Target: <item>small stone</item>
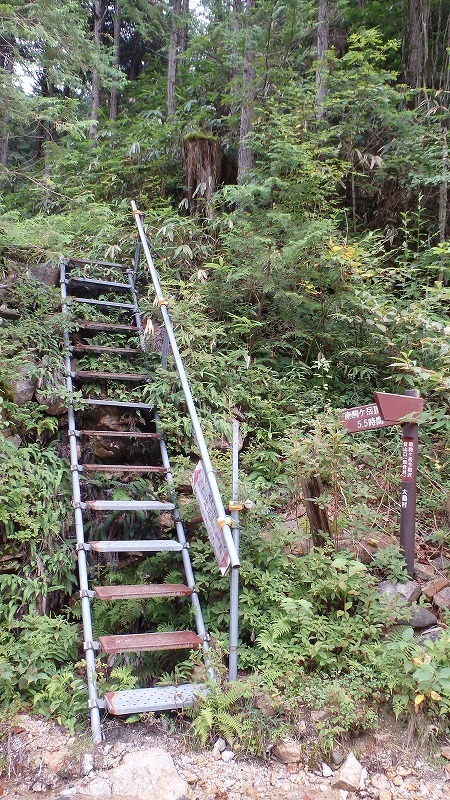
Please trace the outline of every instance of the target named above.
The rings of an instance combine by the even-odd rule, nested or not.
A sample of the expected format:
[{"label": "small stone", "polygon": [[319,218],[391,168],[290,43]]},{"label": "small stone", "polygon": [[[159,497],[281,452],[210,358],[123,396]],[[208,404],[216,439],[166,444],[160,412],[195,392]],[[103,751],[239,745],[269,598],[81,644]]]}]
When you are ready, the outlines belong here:
[{"label": "small stone", "polygon": [[333,763],[337,766],[340,766],[344,760],[344,756],[337,750],[333,750],[331,754],[331,758]]},{"label": "small stone", "polygon": [[87,753],[85,753],[82,758],[81,765],[81,776],[87,776],[92,772],[94,768],[94,755]]},{"label": "small stone", "polygon": [[402,786],[404,782],[403,777],[399,775],[395,775],[392,781],[393,784],[398,787]]},{"label": "small stone", "polygon": [[224,739],[220,738],[215,742],[213,750],[218,750],[221,754],[226,748],[226,743]]},{"label": "small stone", "polygon": [[416,578],[427,582],[432,580],[436,577],[435,570],[433,566],[428,564],[423,564],[418,562],[414,562],[414,571]]},{"label": "small stone", "polygon": [[226,749],[222,751],[221,756],[222,761],[226,763],[230,763],[235,757],[234,751]]},{"label": "small stone", "polygon": [[429,609],[422,606],[415,606],[412,610],[412,614],[410,619],[408,620],[408,624],[412,627],[416,629],[426,628],[431,626],[435,626],[437,622],[437,618]]},{"label": "small stone", "polygon": [[390,790],[386,789],[380,789],[379,794],[379,800],[392,800],[393,796]]},{"label": "small stone", "polygon": [[74,786],[73,787],[69,787],[63,790],[61,794],[61,799],[75,796],[78,792],[78,788]]},{"label": "small stone", "polygon": [[447,570],[450,566],[450,560],[443,556],[439,556],[431,561],[431,563],[435,568],[435,569],[439,571],[443,571]]},{"label": "small stone", "polygon": [[286,738],[275,745],[272,752],[274,756],[284,764],[297,763],[301,760],[302,754],[301,746],[293,739]]},{"label": "small stone", "polygon": [[191,772],[184,772],[183,774],[186,781],[189,785],[193,785],[197,783],[198,779],[198,777],[195,773]]},{"label": "small stone", "polygon": [[333,771],[326,763],[322,763],[322,773],[323,777],[328,778],[332,776],[333,775]]},{"label": "small stone", "polygon": [[412,775],[412,770],[409,768],[403,767],[401,766],[397,768],[397,774],[403,777],[408,777]]},{"label": "small stone", "polygon": [[426,583],[422,588],[422,594],[426,596],[430,600],[436,593],[449,586],[450,582],[447,578],[443,577],[438,577]]},{"label": "small stone", "polygon": [[420,633],[421,639],[434,642],[438,640],[443,633],[443,629],[437,626],[435,626],[424,630]]},{"label": "small stone", "polygon": [[32,791],[38,793],[43,792],[45,787],[44,787],[42,783],[38,782],[37,782],[32,785]]},{"label": "small stone", "polygon": [[421,588],[420,584],[416,581],[408,581],[402,584],[398,582],[395,586],[396,593],[403,599],[406,605],[410,605],[417,600],[420,596],[421,592]]},{"label": "small stone", "polygon": [[443,589],[435,594],[433,598],[433,603],[442,609],[450,609],[450,586]]},{"label": "small stone", "polygon": [[344,789],[352,792],[357,792],[360,788],[363,771],[362,766],[351,751],[338,771],[337,776],[333,782],[333,786],[338,789]]},{"label": "small stone", "polygon": [[450,760],[450,747],[448,746],[446,746],[441,749],[441,756],[446,759],[449,760]]}]

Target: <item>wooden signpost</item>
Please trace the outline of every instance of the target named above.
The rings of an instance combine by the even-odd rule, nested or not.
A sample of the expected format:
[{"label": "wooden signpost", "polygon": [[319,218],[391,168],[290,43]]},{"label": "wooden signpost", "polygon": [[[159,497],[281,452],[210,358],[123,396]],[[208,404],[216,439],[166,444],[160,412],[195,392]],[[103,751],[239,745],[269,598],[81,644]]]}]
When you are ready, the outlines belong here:
[{"label": "wooden signpost", "polygon": [[343,426],[351,433],[355,433],[400,424],[403,432],[402,467],[401,517],[400,525],[400,545],[403,550],[407,566],[408,575],[412,578],[414,573],[415,525],[417,485],[418,430],[418,420],[423,410],[423,400],[420,396],[418,390],[408,390],[402,395],[374,392],[375,403],[363,406],[345,409],[342,415]]}]

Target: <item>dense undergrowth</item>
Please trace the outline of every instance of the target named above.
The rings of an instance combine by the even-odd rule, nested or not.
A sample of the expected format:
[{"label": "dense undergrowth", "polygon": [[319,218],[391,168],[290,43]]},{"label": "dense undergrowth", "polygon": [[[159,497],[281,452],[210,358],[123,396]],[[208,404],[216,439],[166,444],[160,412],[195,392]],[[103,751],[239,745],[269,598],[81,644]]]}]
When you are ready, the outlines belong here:
[{"label": "dense undergrowth", "polygon": [[[254,141],[256,165],[244,186],[223,186],[213,198],[214,214],[210,220],[186,213],[179,144],[181,135],[193,125],[210,129],[221,122],[196,104],[167,121],[157,110],[162,101],[150,72],[137,82],[116,125],[104,122],[94,143],[69,132],[47,147],[52,176],[42,182],[39,163],[5,185],[0,217],[0,235],[3,303],[20,311],[19,319],[3,319],[0,328],[0,370],[2,430],[0,437],[0,618],[1,622],[0,695],[4,709],[30,708],[72,726],[84,720],[86,705],[78,639],[79,611],[72,553],[70,479],[64,441],[64,417],[50,416],[36,397],[22,406],[11,400],[11,380],[24,375],[40,383],[44,399],[60,395],[63,349],[57,290],[38,283],[28,270],[34,263],[78,255],[132,262],[134,242],[128,199],[132,194],[146,213],[146,224],[193,391],[225,496],[230,492],[230,430],[234,415],[242,421],[241,492],[255,504],[243,519],[240,665],[247,678],[228,692],[214,690],[201,702],[191,730],[202,744],[216,731],[261,754],[270,740],[288,730],[299,736],[298,721],[305,708],[327,710],[316,731],[320,746],[328,750],[338,736],[375,726],[378,707],[388,702],[397,715],[417,712],[439,720],[439,731],[446,730],[450,699],[450,638],[446,633],[425,650],[376,593],[378,577],[406,578],[398,547],[400,430],[394,428],[351,438],[340,426],[340,409],[371,401],[374,389],[398,392],[416,386],[427,401],[421,425],[418,525],[418,556],[446,553],[449,532],[449,255],[448,241],[438,241],[432,187],[439,182],[437,155],[419,148],[430,122],[406,105],[389,66],[389,49],[375,32],[352,40],[347,55],[336,61],[330,80],[329,125],[315,125],[311,80],[299,87],[288,69],[260,109]],[[139,399],[157,402],[181,488],[188,485],[196,454],[176,374],[160,369],[156,356],[148,355],[153,381],[135,395]],[[228,601],[226,580],[219,580],[204,532],[194,529],[191,550],[208,626],[217,643],[217,661],[227,646]],[[93,605],[97,633],[117,633],[125,621],[129,630],[141,630],[157,616],[160,630],[173,628],[173,610],[162,601]],[[131,686],[135,679],[185,679],[198,665],[161,655],[98,667],[110,687]],[[302,503],[301,476],[320,473],[334,533],[326,549],[300,553],[309,536]],[[181,580],[166,553],[154,558],[93,567],[105,582]],[[394,221],[390,213],[367,229],[363,210],[394,182],[405,198]],[[359,544],[368,538],[385,542],[369,568],[355,557]],[[143,317],[160,321],[146,280],[141,284]],[[138,538],[143,520],[134,514],[125,535]],[[190,624],[190,611],[179,603],[176,625]],[[143,487],[138,478],[126,485],[127,497],[138,496]],[[383,161],[369,165],[376,136]],[[346,195],[351,184],[357,195],[353,212]],[[195,514],[191,498],[183,508],[186,520]],[[118,499],[124,487],[108,484]],[[400,138],[409,154],[400,159]],[[271,702],[261,711],[260,696]]]}]

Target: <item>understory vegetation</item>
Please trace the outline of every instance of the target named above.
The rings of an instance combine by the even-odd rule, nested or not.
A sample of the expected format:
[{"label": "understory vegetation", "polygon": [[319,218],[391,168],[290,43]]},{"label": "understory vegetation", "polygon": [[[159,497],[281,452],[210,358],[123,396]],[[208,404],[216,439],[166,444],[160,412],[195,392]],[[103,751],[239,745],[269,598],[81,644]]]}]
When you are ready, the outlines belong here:
[{"label": "understory vegetation", "polygon": [[[342,409],[372,402],[374,390],[400,393],[415,387],[426,400],[420,428],[416,559],[421,562],[449,553],[450,515],[450,288],[450,243],[447,237],[448,127],[448,82],[412,85],[402,63],[401,2],[396,2],[391,19],[379,21],[379,2],[331,4],[342,47],[332,42],[319,61],[315,49],[317,3],[295,0],[291,4],[244,3],[235,24],[219,3],[205,5],[205,16],[185,13],[190,42],[178,57],[177,109],[166,109],[166,61],[172,19],[165,4],[154,4],[150,21],[140,3],[125,3],[124,63],[114,66],[106,34],[99,51],[85,50],[81,34],[64,73],[41,29],[25,28],[14,3],[7,3],[8,45],[37,66],[41,87],[27,95],[9,72],[9,103],[3,121],[10,149],[1,171],[0,230],[0,705],[5,716],[26,708],[74,728],[87,718],[66,432],[63,329],[59,288],[42,282],[42,266],[52,269],[69,256],[133,264],[135,243],[130,198],[145,212],[145,226],[224,498],[231,496],[231,419],[241,422],[240,494],[254,505],[242,513],[239,665],[243,679],[228,687],[223,665],[228,646],[229,585],[220,577],[203,526],[189,522],[199,513],[188,487],[198,457],[175,369],[162,370],[159,353],[144,354],[153,381],[133,390],[133,398],[158,405],[190,538],[193,564],[220,681],[193,711],[189,731],[201,746],[217,733],[262,756],[271,742],[287,732],[328,752],[339,738],[376,727],[379,710],[389,708],[401,719],[420,718],[440,735],[447,734],[450,703],[450,637],[444,612],[440,639],[425,644],[415,636],[406,611],[382,601],[377,586],[379,579],[408,580],[399,544],[401,428],[395,427],[349,436],[341,424]],[[190,605],[159,600],[92,603],[96,636],[142,630],[153,624],[161,631],[192,625]],[[197,654],[179,663],[166,653],[99,660],[98,674],[110,690],[153,681],[182,682],[203,671]],[[184,581],[170,553],[91,563],[92,573],[106,584]],[[202,180],[189,187],[183,147],[191,140],[220,143],[224,167],[212,193]],[[324,548],[312,547],[301,479],[319,475],[324,487],[319,502],[329,513],[331,533]],[[244,134],[253,160],[237,180],[241,110],[250,96],[240,77],[251,46],[253,127]],[[143,520],[138,511],[126,521],[117,514],[89,525],[99,539],[118,527],[124,538],[142,538]],[[131,499],[148,491],[148,479],[92,478],[93,492],[107,485],[114,499]],[[162,320],[142,261],[139,302],[147,330],[157,330]],[[430,29],[437,73],[449,74],[443,27]],[[135,76],[127,75],[131,35],[149,47]],[[87,75],[101,75],[101,101],[93,131]],[[120,93],[120,114],[107,120],[106,97],[114,84]],[[71,29],[62,10],[51,23],[66,43]],[[103,369],[127,371],[125,359],[104,355]],[[327,84],[318,114],[317,68]],[[92,370],[98,361],[85,353],[79,367]],[[17,397],[20,380],[32,386],[30,396]],[[64,4],[79,15],[83,4]]]}]

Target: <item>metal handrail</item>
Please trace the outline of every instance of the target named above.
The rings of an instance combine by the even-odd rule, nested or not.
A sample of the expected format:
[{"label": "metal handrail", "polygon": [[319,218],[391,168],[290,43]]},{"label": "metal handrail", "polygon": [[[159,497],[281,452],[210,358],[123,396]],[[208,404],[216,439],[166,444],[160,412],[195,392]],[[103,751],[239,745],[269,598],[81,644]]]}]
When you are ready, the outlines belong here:
[{"label": "metal handrail", "polygon": [[239,558],[233,539],[229,518],[226,514],[219,488],[197,412],[175,336],[166,301],[164,299],[158,275],[151,254],[142,222],[141,217],[143,213],[137,207],[136,203],[132,200],[131,205],[142,246],[147,262],[154,287],[156,304],[161,311],[168,340],[170,345],[191,420],[194,434],[199,450],[206,478],[213,498],[218,524],[221,529],[232,567],[237,569],[240,565]]}]

